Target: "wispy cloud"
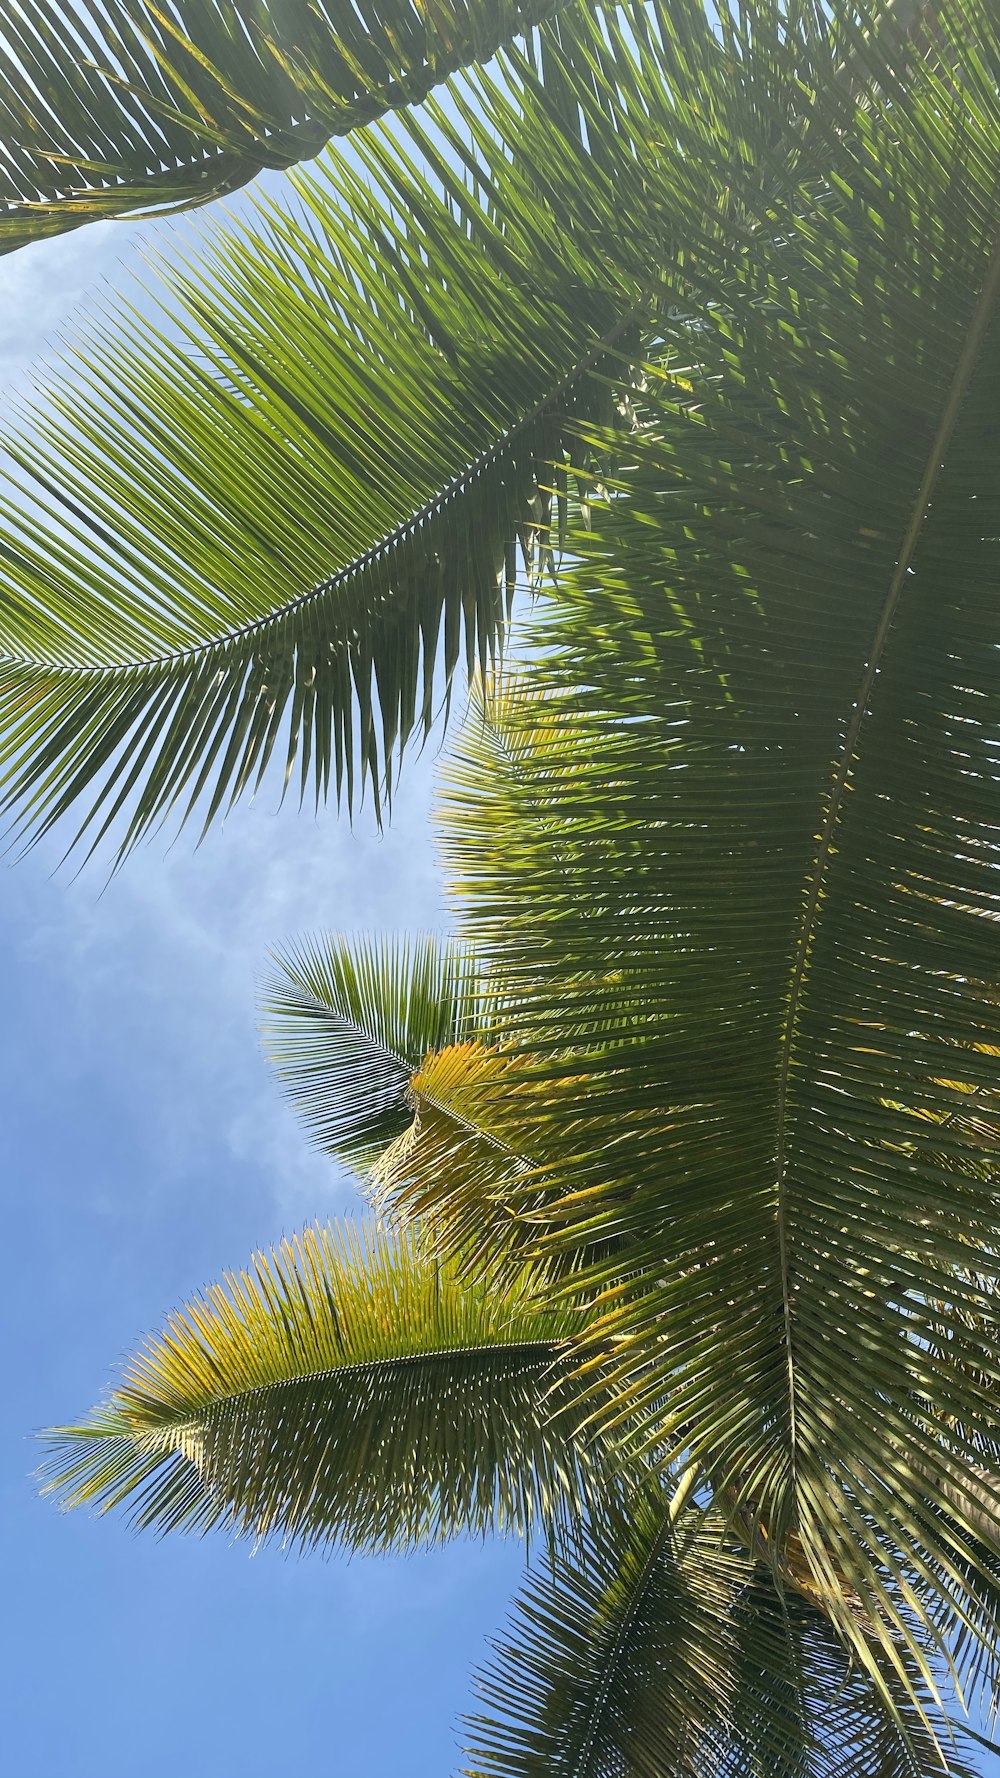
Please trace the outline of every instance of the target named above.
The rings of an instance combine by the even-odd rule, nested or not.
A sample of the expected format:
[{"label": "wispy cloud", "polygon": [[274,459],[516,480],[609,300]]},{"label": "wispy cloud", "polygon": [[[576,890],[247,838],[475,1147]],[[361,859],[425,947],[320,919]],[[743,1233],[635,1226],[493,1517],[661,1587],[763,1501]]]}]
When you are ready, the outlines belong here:
[{"label": "wispy cloud", "polygon": [[96,863],[72,881],[64,870],[51,877],[42,851],[32,854],[8,875],[2,889],[9,927],[24,961],[48,976],[74,1032],[81,1068],[97,1050],[112,1069],[122,1063],[122,1092],[140,1096],[151,1160],[146,1189],[166,1188],[171,1175],[188,1174],[220,1143],[274,1199],[282,1221],[297,1222],[346,1202],[352,1190],[326,1159],[310,1152],[260,1053],[255,1026],[255,990],[271,944],[316,929],[377,930],[441,927],[445,922],[430,830],[433,763],[428,754],[405,768],[393,821],[381,835],[365,810],[352,827],[331,808],[314,818],[287,807],[270,814],[266,803],[239,809],[195,850],[193,833],[183,833],[168,850],[156,843],[135,854],[109,884]]}]

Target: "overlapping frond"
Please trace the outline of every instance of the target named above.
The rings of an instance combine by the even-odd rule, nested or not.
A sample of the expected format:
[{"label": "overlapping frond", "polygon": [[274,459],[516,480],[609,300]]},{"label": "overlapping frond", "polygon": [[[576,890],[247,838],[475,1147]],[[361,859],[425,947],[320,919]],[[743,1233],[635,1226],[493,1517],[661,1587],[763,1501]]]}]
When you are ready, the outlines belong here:
[{"label": "overlapping frond", "polygon": [[442,194],[398,141],[371,136],[367,182],[341,162],[300,185],[301,211],[261,211],[256,227],[220,234],[195,268],[171,269],[160,315],[119,307],[106,323],[85,327],[69,348],[69,363],[5,429],[0,574],[0,760],[3,804],[24,834],[39,835],[76,804],[93,841],[110,831],[122,851],[174,809],[182,819],[198,804],[207,822],[261,778],[273,756],[319,799],[334,785],[350,804],[369,773],[377,802],[395,745],[430,723],[458,658],[485,666],[502,635],[521,547],[529,571],[547,535],[554,461],[563,459],[573,421],[611,412],[609,382],[641,296],[630,273],[589,272],[581,239],[557,256],[533,235],[545,207],[498,147],[487,197],[438,151]]},{"label": "overlapping frond", "polygon": [[905,1681],[877,1647],[872,1651],[879,1684],[848,1653],[825,1614],[794,1593],[776,1591],[770,1574],[758,1569],[745,1584],[727,1627],[734,1653],[731,1685],[737,1706],[707,1766],[728,1778],[862,1778],[972,1778],[977,1766],[965,1724],[947,1719],[904,1657]]},{"label": "overlapping frond", "polygon": [[170,1318],[163,1334],[148,1342],[104,1407],[76,1426],[52,1430],[46,1484],[66,1505],[127,1506],[133,1523],[165,1530],[213,1528],[307,1546],[330,1543],[357,1549],[401,1549],[465,1531],[551,1526],[586,1499],[591,1460],[565,1403],[563,1347],[578,1317],[537,1304],[526,1276],[505,1292],[464,1281],[413,1238],[392,1239],[368,1227],[311,1230],[254,1260],[252,1270],[230,1276]]},{"label": "overlapping frond", "polygon": [[489,58],[503,43],[557,9],[557,0],[440,0],[429,6],[418,1],[280,0],[87,0],[15,0],[0,21],[0,253],[97,218],[119,216],[141,209],[187,207],[232,191],[266,167],[285,167],[316,154],[327,140],[422,98],[456,68]]},{"label": "overlapping frond", "polygon": [[313,1142],[363,1171],[412,1123],[409,1082],[431,1053],[478,1035],[488,1018],[488,1005],[468,950],[452,942],[426,937],[409,941],[327,935],[294,943],[274,953],[275,969],[261,992],[261,1028],[265,1049],[286,1092],[302,1116]]},{"label": "overlapping frond", "polygon": [[899,1720],[888,1714],[870,1678],[853,1665],[827,1619],[800,1599],[776,1592],[771,1576],[734,1542],[717,1516],[695,1506],[672,1523],[665,1492],[642,1496],[627,1516],[609,1516],[528,1576],[506,1636],[476,1683],[483,1709],[470,1719],[469,1778],[947,1778],[972,1772],[945,1721],[929,1706],[937,1739],[891,1678]]},{"label": "overlapping frond", "polygon": [[481,1709],[469,1721],[469,1778],[602,1778],[611,1774],[643,1778],[701,1778],[712,1769],[697,1763],[706,1738],[728,1716],[732,1702],[732,1610],[747,1575],[747,1560],[721,1546],[718,1524],[686,1551],[671,1523],[665,1495],[655,1491],[632,1502],[629,1513],[591,1525],[578,1541],[530,1573],[503,1641],[496,1644],[491,1662],[476,1679]]},{"label": "overlapping frond", "polygon": [[505,1087],[519,1060],[482,1040],[451,1044],[426,1058],[409,1083],[410,1123],[374,1164],[371,1175],[377,1204],[392,1219],[417,1219],[432,1232],[436,1247],[482,1273],[519,1263],[535,1244],[523,1213],[541,1190],[539,1161],[513,1146],[504,1119]]},{"label": "overlapping frond", "polygon": [[[0,767],[3,805],[22,834],[36,837],[72,809],[95,843],[109,830],[122,852],[171,812],[212,818],[260,780],[272,756],[319,798],[335,784],[349,803],[369,774],[376,797],[395,745],[434,716],[436,666],[443,688],[461,654],[483,670],[502,635],[519,539],[529,562],[553,543],[548,514],[566,509],[567,477],[590,462],[581,431],[620,409],[625,434],[631,424],[632,364],[673,322],[707,300],[691,255],[701,249],[714,274],[748,232],[730,170],[774,134],[768,69],[734,59],[695,0],[660,14],[599,15],[580,0],[546,30],[544,54],[509,54],[498,78],[472,77],[389,132],[375,128],[354,139],[366,176],[333,155],[322,177],[297,181],[305,214],[274,213],[220,237],[194,269],[173,272],[160,316],[122,310],[83,334],[5,439],[7,472],[0,486]],[[776,10],[756,26],[773,55],[785,56],[789,131],[768,149],[780,181],[797,162],[806,100],[798,75],[809,43],[833,67],[838,54],[822,19],[787,35]]]},{"label": "overlapping frond", "polygon": [[813,72],[811,134],[824,147],[769,179],[782,150],[732,175],[746,247],[720,262],[695,242],[688,267],[705,294],[697,315],[672,317],[636,404],[638,423],[610,497],[596,500],[544,625],[545,656],[525,667],[549,701],[541,746],[537,699],[527,705],[516,774],[452,796],[456,869],[468,893],[466,927],[507,1005],[524,1054],[543,1058],[521,1096],[523,1147],[546,1154],[553,1243],[564,1249],[603,1234],[621,1243],[590,1269],[620,1354],[618,1406],[646,1413],[650,1439],[694,1448],[714,1486],[734,1489],[772,1552],[796,1545],[868,1671],[853,1597],[891,1666],[915,1610],[928,1631],[943,1600],[983,1641],[995,1648],[1000,1602],[991,1562],[976,1553],[989,1501],[1000,1519],[998,1475],[986,1464],[999,1370],[996,1170],[961,1125],[963,1104],[988,1102],[995,1085],[999,661],[994,426],[1000,390],[1000,256],[994,168],[1000,163],[997,19],[957,0],[936,9],[936,48],[892,67],[868,44],[874,83],[863,105],[845,106],[835,73]]}]

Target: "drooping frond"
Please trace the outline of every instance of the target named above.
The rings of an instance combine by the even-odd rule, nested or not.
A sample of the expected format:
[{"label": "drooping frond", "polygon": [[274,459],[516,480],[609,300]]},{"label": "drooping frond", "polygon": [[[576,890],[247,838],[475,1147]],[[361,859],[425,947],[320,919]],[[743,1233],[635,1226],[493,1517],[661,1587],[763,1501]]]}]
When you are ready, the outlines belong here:
[{"label": "drooping frond", "polygon": [[480,1030],[488,1013],[470,954],[458,944],[429,938],[384,941],[329,935],[296,943],[274,953],[275,970],[264,986],[261,1002],[261,1028],[265,1049],[286,1092],[302,1116],[312,1139],[321,1147],[362,1170],[411,1124],[413,1109],[407,1092],[414,1074],[431,1053],[467,1040]]},{"label": "drooping frond", "polygon": [[[613,490],[569,544],[580,564],[562,578],[526,673],[548,700],[542,745],[537,700],[527,704],[516,773],[454,796],[456,868],[468,895],[465,926],[506,1005],[529,1068],[514,1142],[546,1158],[552,1243],[564,1250],[604,1235],[618,1244],[590,1268],[619,1357],[617,1409],[645,1413],[650,1438],[693,1449],[715,1487],[733,1490],[777,1563],[791,1542],[872,1677],[879,1662],[859,1631],[856,1602],[902,1684],[905,1646],[920,1667],[911,1610],[930,1634],[940,1608],[967,1626],[962,1671],[995,1652],[1000,1603],[995,1577],[1000,1472],[989,1462],[1000,1368],[996,1171],[981,1143],[996,1096],[1000,641],[994,431],[1000,391],[1000,260],[994,171],[1000,162],[997,19],[989,9],[948,0],[935,10],[935,41],[890,64],[857,34],[874,76],[863,103],[846,105],[835,75],[814,72],[811,151],[772,180],[782,147],[772,104],[772,152],[733,170],[733,201],[747,220],[740,254],[693,242],[687,268],[704,293],[698,312],[666,322]],[[732,37],[760,77],[768,52]]]},{"label": "drooping frond", "polygon": [[538,484],[571,415],[606,406],[607,389],[590,376],[624,319],[603,293],[510,276],[504,235],[481,209],[471,224],[414,177],[405,217],[341,168],[339,200],[328,179],[305,185],[303,215],[268,214],[257,233],[232,232],[196,271],[170,273],[173,294],[161,318],[129,313],[77,340],[72,365],[6,433],[8,480],[0,495],[5,538],[0,565],[0,748],[4,801],[25,831],[42,832],[83,797],[85,823],[97,838],[110,828],[124,850],[174,808],[183,816],[200,802],[206,821],[261,778],[274,752],[319,799],[334,783],[350,803],[369,770],[376,799],[395,742],[434,719],[436,697],[463,650],[470,661],[487,660],[503,629],[518,536],[529,556],[546,516]]},{"label": "drooping frond", "polygon": [[701,1778],[705,1769],[696,1763],[706,1737],[729,1713],[732,1701],[732,1650],[727,1618],[747,1573],[747,1561],[720,1547],[718,1529],[700,1539],[696,1560],[684,1561],[662,1495],[636,1502],[629,1514],[591,1527],[581,1540],[529,1574],[504,1640],[476,1681],[481,1707],[468,1723],[468,1778],[670,1778]]},{"label": "drooping frond", "polygon": [[776,1591],[770,1576],[733,1543],[718,1518],[695,1507],[672,1525],[665,1493],[644,1497],[627,1516],[609,1517],[530,1575],[505,1638],[477,1682],[482,1708],[469,1722],[469,1778],[961,1778],[971,1773],[946,1723],[928,1706],[938,1734],[938,1745],[905,1697],[897,1697],[898,1722],[886,1711],[869,1677],[853,1665],[827,1619],[800,1599]]},{"label": "drooping frond", "polygon": [[793,1592],[778,1592],[766,1570],[757,1569],[737,1599],[728,1629],[734,1656],[731,1684],[738,1705],[708,1767],[724,1778],[862,1778],[972,1778],[977,1769],[965,1723],[947,1718],[904,1657],[905,1683],[876,1646],[870,1650],[883,1692],[847,1651],[825,1614]]},{"label": "drooping frond", "polygon": [[321,799],[334,783],[349,803],[369,774],[376,798],[395,745],[432,720],[436,699],[460,657],[484,670],[502,635],[519,538],[528,560],[551,547],[550,510],[565,511],[567,478],[590,461],[580,428],[631,410],[632,363],[706,299],[690,255],[701,246],[714,272],[744,243],[751,222],[730,173],[774,134],[768,57],[785,56],[788,140],[769,150],[781,181],[800,158],[806,47],[832,69],[840,53],[823,23],[788,37],[778,15],[761,22],[762,68],[740,71],[699,4],[686,0],[655,19],[637,5],[628,27],[578,0],[546,31],[544,53],[508,56],[497,79],[470,78],[390,132],[375,128],[355,138],[356,160],[329,155],[322,177],[297,180],[305,213],[259,215],[256,230],[223,232],[193,270],[172,271],[161,315],[123,310],[82,335],[4,440],[8,469],[0,485],[5,540],[0,565],[0,804],[24,836],[37,836],[70,810],[94,842],[109,831],[122,852],[169,814],[216,816],[275,763]]},{"label": "drooping frond", "polygon": [[461,1280],[413,1238],[391,1239],[371,1229],[313,1229],[254,1260],[252,1270],[229,1276],[169,1319],[163,1334],[147,1343],[105,1405],[77,1425],[52,1430],[46,1486],[68,1506],[127,1507],[133,1523],[165,1530],[222,1528],[257,1538],[276,1536],[301,1547],[329,1543],[354,1549],[397,1550],[467,1532],[551,1526],[585,1499],[591,1462],[565,1403],[563,1348],[579,1318],[537,1305],[526,1277],[505,1293]]},{"label": "drooping frond", "polygon": [[94,219],[154,208],[182,208],[231,192],[266,167],[284,167],[316,154],[328,139],[370,122],[384,111],[414,103],[460,66],[489,58],[503,43],[557,9],[557,0],[441,0],[429,7],[415,0],[350,3],[346,0],[169,0],[85,0],[15,0],[0,20],[0,253]]}]

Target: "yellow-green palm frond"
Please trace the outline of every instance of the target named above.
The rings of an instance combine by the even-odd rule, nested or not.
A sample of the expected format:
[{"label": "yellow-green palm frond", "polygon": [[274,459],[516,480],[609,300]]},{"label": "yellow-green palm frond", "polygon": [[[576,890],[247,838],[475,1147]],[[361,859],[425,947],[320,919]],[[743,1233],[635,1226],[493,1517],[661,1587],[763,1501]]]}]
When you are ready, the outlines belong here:
[{"label": "yellow-green palm frond", "polygon": [[260,1008],[263,1043],[283,1087],[302,1117],[313,1142],[363,1173],[412,1122],[409,1083],[429,1055],[481,1032],[489,1020],[489,1006],[467,947],[430,937],[386,940],[327,935],[301,940],[273,953],[275,968],[263,987]]},{"label": "yellow-green palm frond", "polygon": [[432,1233],[437,1250],[457,1257],[483,1275],[498,1267],[518,1266],[535,1242],[526,1211],[538,1191],[539,1164],[507,1141],[504,1108],[520,1059],[484,1042],[467,1041],[453,1044],[426,1057],[411,1079],[407,1096],[412,1120],[372,1167],[372,1182],[377,1205],[391,1218],[416,1219]]},{"label": "yellow-green palm frond", "polygon": [[345,0],[172,0],[168,6],[149,0],[17,0],[0,21],[0,253],[95,219],[143,210],[188,207],[236,189],[265,167],[285,167],[316,154],[327,140],[422,98],[457,68],[489,58],[500,46],[557,9],[557,0],[438,0],[431,6],[416,0],[352,4]]},{"label": "yellow-green palm frond", "polygon": [[174,1316],[140,1353],[106,1404],[81,1423],[47,1433],[46,1487],[70,1507],[91,1503],[103,1511],[123,1505],[136,1525],[204,1531],[216,1526],[258,1539],[274,1537],[302,1547],[328,1543],[353,1549],[401,1550],[466,1531],[552,1529],[587,1498],[591,1460],[566,1396],[564,1350],[579,1316],[538,1303],[526,1275],[504,1292],[462,1279],[416,1239],[349,1227],[311,1230],[254,1259],[251,1270],[228,1276]]}]

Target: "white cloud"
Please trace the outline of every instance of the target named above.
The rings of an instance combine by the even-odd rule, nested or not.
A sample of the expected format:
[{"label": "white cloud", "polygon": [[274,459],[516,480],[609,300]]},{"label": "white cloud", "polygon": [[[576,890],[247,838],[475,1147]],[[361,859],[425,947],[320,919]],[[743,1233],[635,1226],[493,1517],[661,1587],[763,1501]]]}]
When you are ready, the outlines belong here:
[{"label": "white cloud", "polygon": [[46,975],[64,1011],[81,1063],[99,1050],[121,1068],[121,1092],[139,1100],[150,1153],[146,1190],[167,1190],[171,1176],[190,1174],[219,1143],[272,1195],[281,1220],[293,1224],[341,1206],[353,1194],[328,1161],[311,1152],[268,1073],[255,1035],[254,992],[270,946],[299,933],[325,929],[365,930],[438,928],[445,924],[431,835],[432,762],[428,754],[404,768],[395,817],[381,836],[365,810],[352,827],[332,806],[315,818],[289,807],[268,814],[266,802],[239,809],[195,850],[195,830],[183,832],[168,850],[156,842],[135,854],[108,884],[97,862],[72,881],[65,868],[49,879],[42,849],[23,860],[2,885],[8,933],[25,961]]}]

